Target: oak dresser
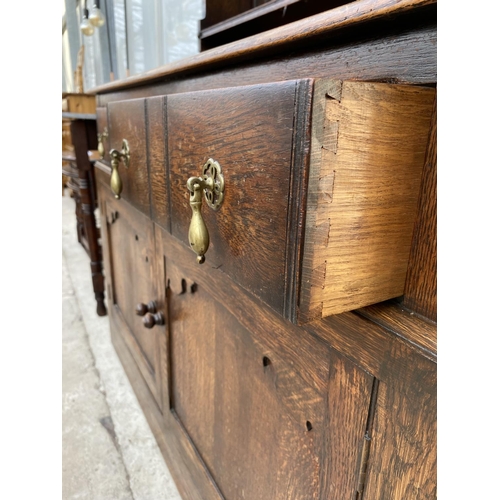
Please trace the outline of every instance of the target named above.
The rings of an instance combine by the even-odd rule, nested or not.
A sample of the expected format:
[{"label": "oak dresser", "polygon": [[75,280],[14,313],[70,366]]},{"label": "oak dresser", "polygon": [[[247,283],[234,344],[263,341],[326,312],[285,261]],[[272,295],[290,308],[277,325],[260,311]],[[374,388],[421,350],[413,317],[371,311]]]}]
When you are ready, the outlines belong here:
[{"label": "oak dresser", "polygon": [[95,88],[102,157],[96,164],[108,310],[113,342],[183,499],[312,500],[403,500],[436,498],[436,2],[427,0],[360,0],[276,29],[221,46],[151,72]]}]

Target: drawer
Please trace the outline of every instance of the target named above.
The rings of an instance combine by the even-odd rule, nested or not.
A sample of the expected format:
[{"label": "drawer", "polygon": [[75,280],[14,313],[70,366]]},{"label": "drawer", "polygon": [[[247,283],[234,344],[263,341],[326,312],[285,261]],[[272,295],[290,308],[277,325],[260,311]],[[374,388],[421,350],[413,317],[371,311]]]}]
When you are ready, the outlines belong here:
[{"label": "drawer", "polygon": [[185,184],[189,177],[201,175],[201,166],[211,157],[220,164],[225,181],[224,201],[218,210],[213,210],[203,201],[201,211],[210,236],[210,248],[207,253],[206,267],[226,273],[237,282],[263,300],[275,310],[282,314],[287,285],[286,270],[290,256],[288,244],[292,244],[287,226],[294,216],[296,202],[290,196],[290,186],[293,174],[304,171],[304,154],[291,163],[291,153],[297,149],[294,121],[297,117],[307,121],[307,109],[301,109],[298,103],[306,100],[311,91],[312,81],[302,80],[173,95],[167,97],[169,173],[170,178],[172,234],[188,245],[188,234],[191,218],[190,195]]},{"label": "drawer", "polygon": [[409,254],[435,90],[421,87],[324,79],[291,81],[172,95],[167,97],[168,169],[172,234],[189,246],[188,233],[193,214],[190,208],[190,193],[185,184],[190,177],[202,177],[202,168],[210,158],[219,163],[224,180],[224,200],[215,211],[201,196],[201,215],[211,240],[204,266],[212,272],[223,272],[292,322],[302,323],[383,301],[403,294]]},{"label": "drawer", "polygon": [[121,197],[129,202],[137,209],[146,215],[150,215],[150,192],[149,185],[146,124],[146,99],[134,99],[132,100],[113,102],[108,104],[109,141],[108,158],[110,149],[121,151],[124,139],[128,142],[129,152],[129,162],[128,167],[122,159],[118,166],[118,172],[122,185]]}]

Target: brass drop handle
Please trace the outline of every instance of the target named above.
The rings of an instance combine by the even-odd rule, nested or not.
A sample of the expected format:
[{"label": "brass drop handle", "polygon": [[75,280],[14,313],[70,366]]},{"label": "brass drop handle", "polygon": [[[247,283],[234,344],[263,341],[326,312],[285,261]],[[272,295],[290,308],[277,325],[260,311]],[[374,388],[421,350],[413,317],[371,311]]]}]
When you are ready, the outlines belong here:
[{"label": "brass drop handle", "polygon": [[98,133],[98,151],[100,155],[101,159],[102,157],[103,159],[105,152],[103,141],[104,140],[108,138],[108,132],[107,127],[105,127],[102,133]]},{"label": "brass drop handle", "polygon": [[148,312],[143,318],[143,326],[149,329],[153,328],[156,325],[164,325],[165,323],[164,317],[162,313],[160,312],[152,314],[152,313]]},{"label": "brass drop handle", "polygon": [[122,161],[127,169],[129,167],[130,159],[130,151],[127,139],[123,139],[122,143],[122,147],[121,152],[115,149],[111,149],[110,152],[112,172],[110,181],[110,185],[111,189],[114,194],[116,199],[120,199],[123,186],[118,170],[119,162]]},{"label": "brass drop handle", "polygon": [[155,301],[151,301],[147,303],[149,304],[139,303],[137,305],[135,311],[137,316],[145,316],[148,312],[153,314],[157,312],[157,308],[156,303]]},{"label": "brass drop handle", "polygon": [[208,249],[210,241],[208,230],[202,216],[201,209],[203,192],[208,205],[216,211],[220,206],[224,198],[224,180],[219,163],[213,159],[209,159],[203,167],[201,177],[191,177],[187,182],[187,187],[190,193],[190,204],[192,211],[192,216],[190,224],[188,237],[191,248],[197,255],[197,261],[201,264],[205,262],[205,254]]}]

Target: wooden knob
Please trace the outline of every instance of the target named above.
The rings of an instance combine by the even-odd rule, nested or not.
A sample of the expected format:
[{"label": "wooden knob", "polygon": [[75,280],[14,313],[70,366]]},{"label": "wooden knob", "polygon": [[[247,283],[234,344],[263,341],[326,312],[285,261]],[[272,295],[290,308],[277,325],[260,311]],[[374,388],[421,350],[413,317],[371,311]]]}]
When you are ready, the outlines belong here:
[{"label": "wooden knob", "polygon": [[146,328],[150,329],[154,327],[156,325],[163,325],[164,323],[164,318],[162,313],[161,312],[153,314],[148,312],[144,317],[143,320],[143,324]]},{"label": "wooden knob", "polygon": [[137,304],[136,309],[136,314],[139,316],[143,316],[147,313],[153,313],[153,314],[157,312],[157,309],[155,301],[150,301],[147,305],[143,303],[141,303]]}]

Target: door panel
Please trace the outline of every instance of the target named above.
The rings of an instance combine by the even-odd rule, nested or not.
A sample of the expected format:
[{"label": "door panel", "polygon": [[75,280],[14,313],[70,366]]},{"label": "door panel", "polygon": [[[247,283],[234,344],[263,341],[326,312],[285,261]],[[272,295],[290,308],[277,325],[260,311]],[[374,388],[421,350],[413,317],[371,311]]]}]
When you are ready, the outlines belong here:
[{"label": "door panel", "polygon": [[[154,240],[153,223],[145,216],[133,208],[124,200],[115,200],[107,187],[100,185],[101,209],[106,218],[102,225],[104,250],[107,255],[106,268],[110,276],[105,278],[111,283],[107,293],[111,292],[113,324],[118,324],[119,333],[125,340],[139,368],[158,404],[161,405],[160,357],[165,344],[165,325],[156,325],[149,330],[143,325],[143,317],[136,315],[136,307],[138,303],[147,303],[156,300]],[[158,303],[158,309],[162,304]]]},{"label": "door panel", "polygon": [[[301,372],[299,355],[272,348],[274,331],[253,330],[242,325],[231,310],[243,301],[250,310],[253,306],[246,294],[234,296],[234,290],[228,290],[224,301],[214,300],[210,273],[198,273],[195,266],[180,267],[193,260],[189,250],[176,243],[170,248],[173,238],[157,228],[157,240],[163,237],[162,259],[165,269],[169,339],[168,352],[168,372],[170,392],[170,411],[164,411],[165,419],[180,421],[179,432],[187,434],[225,499],[322,499],[354,498],[361,451],[369,411],[373,377],[330,348],[315,351],[324,353],[325,359],[317,365],[318,374],[309,379]],[[325,364],[330,367],[327,384],[319,385],[312,380],[322,379],[320,372]],[[226,289],[224,281],[217,276],[218,287]],[[272,321],[284,322],[277,314]]]}]

